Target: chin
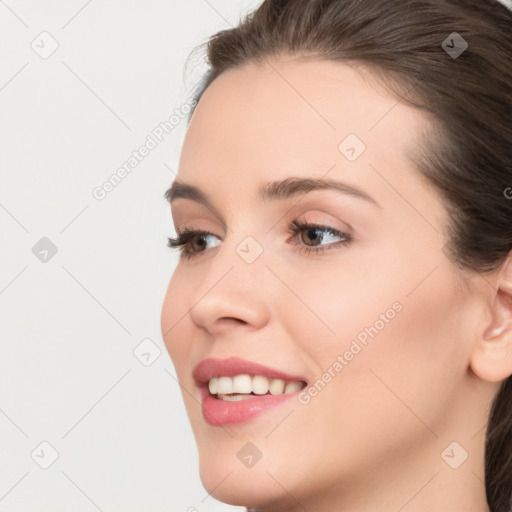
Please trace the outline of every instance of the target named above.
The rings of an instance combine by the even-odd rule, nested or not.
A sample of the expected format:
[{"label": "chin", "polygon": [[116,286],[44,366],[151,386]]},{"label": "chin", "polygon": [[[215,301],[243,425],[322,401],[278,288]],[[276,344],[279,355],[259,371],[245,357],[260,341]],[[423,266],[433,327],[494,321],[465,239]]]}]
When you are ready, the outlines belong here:
[{"label": "chin", "polygon": [[241,462],[235,457],[213,457],[204,455],[200,460],[200,479],[206,491],[215,499],[230,505],[262,508],[269,503],[280,499],[282,491],[277,485],[272,485],[272,479],[265,470],[265,466],[260,462],[261,466],[249,468],[241,467]]}]

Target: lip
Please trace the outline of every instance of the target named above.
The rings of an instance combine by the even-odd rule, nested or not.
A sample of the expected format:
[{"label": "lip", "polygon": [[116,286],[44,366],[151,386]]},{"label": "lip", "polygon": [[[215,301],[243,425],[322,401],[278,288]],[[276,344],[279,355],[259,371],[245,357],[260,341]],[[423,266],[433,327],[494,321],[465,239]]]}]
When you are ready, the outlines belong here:
[{"label": "lip", "polygon": [[224,401],[211,395],[208,388],[208,380],[213,377],[227,376],[231,377],[239,374],[262,375],[268,378],[277,378],[289,381],[306,381],[303,376],[292,375],[279,370],[273,369],[254,362],[234,357],[224,359],[207,358],[201,361],[193,370],[193,376],[199,389],[203,419],[210,425],[217,426],[247,422],[255,418],[261,414],[287,402],[298,394],[301,390],[288,394],[274,395],[268,394],[255,396],[237,401]]},{"label": "lip", "polygon": [[239,374],[262,375],[268,378],[277,378],[290,381],[306,381],[304,377],[290,374],[250,361],[235,357],[231,357],[226,359],[208,358],[204,359],[197,364],[193,371],[193,377],[200,383],[207,383],[213,377],[227,376],[232,377]]}]

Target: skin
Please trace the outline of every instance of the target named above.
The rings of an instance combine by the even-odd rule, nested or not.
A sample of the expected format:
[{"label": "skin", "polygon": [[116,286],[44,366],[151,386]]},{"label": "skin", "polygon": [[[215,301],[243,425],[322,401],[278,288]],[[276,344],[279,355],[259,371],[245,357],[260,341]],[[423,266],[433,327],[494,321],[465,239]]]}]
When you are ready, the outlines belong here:
[{"label": "skin", "polygon": [[[345,64],[280,56],[266,62],[226,71],[207,88],[192,118],[183,145],[177,181],[198,186],[210,198],[216,213],[191,199],[176,199],[170,206],[175,229],[209,230],[214,233],[190,260],[182,257],[170,280],[162,311],[162,333],[182,388],[184,402],[198,448],[202,483],[215,499],[236,505],[256,506],[267,511],[425,511],[439,510],[489,512],[485,497],[483,457],[486,414],[502,380],[512,374],[511,321],[512,264],[509,260],[492,275],[483,276],[456,268],[445,253],[447,214],[443,201],[407,160],[407,151],[417,151],[429,119],[379,88],[369,72]],[[294,399],[245,423],[223,427],[208,425],[203,418],[191,371],[202,358],[237,356],[304,377],[310,385],[319,379],[365,328],[371,326],[398,301],[402,308],[314,398],[304,405]],[[281,200],[260,200],[256,192],[262,183],[294,176],[332,178],[360,188],[376,200],[379,205],[331,190],[319,190]],[[305,253],[300,248],[316,246],[305,230],[296,236],[288,230],[293,219],[313,222],[351,234],[350,245],[334,247],[342,238],[319,231],[324,253]],[[367,149],[351,163],[337,147],[350,132],[359,136]],[[260,258],[248,265],[235,250],[249,234],[264,248]],[[263,457],[249,469],[235,455],[249,441],[261,451]],[[455,470],[440,456],[454,440],[462,447],[448,453],[456,463],[466,450],[468,458]]]}]

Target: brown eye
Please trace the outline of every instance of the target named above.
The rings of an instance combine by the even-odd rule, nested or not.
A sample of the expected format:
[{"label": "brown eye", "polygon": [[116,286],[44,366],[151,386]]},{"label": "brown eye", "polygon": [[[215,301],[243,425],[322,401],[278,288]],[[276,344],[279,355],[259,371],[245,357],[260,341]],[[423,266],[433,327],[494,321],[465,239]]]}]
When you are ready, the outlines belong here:
[{"label": "brown eye", "polygon": [[312,245],[315,245],[323,240],[323,235],[319,234],[323,231],[317,227],[309,227],[301,232],[307,236],[301,236],[301,240],[305,241],[305,245],[309,245],[310,241]]},{"label": "brown eye", "polygon": [[[334,249],[341,246],[346,246],[352,241],[352,237],[350,234],[325,226],[297,221],[293,221],[290,227],[290,232],[296,235],[300,239],[299,243],[294,245],[299,245],[301,250],[305,251],[306,253],[313,252],[319,253],[326,250]],[[326,237],[329,238],[329,237],[341,239],[340,241],[321,245]]]},{"label": "brown eye", "polygon": [[176,238],[168,237],[168,246],[175,249],[179,249],[181,253],[179,257],[185,257],[189,258],[204,252],[210,237],[219,238],[215,235],[207,231],[196,231],[185,228]]},{"label": "brown eye", "polygon": [[[207,244],[204,234],[200,234],[196,235],[193,235],[190,239],[190,248],[194,251],[200,252]],[[195,244],[193,243],[196,242]]]}]

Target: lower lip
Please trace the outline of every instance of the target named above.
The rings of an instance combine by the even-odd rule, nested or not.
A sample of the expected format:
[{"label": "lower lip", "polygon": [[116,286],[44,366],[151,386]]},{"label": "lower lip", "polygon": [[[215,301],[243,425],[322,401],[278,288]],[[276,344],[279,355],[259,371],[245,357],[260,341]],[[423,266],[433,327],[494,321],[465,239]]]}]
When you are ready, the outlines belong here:
[{"label": "lower lip", "polygon": [[216,426],[220,426],[228,424],[236,424],[249,421],[261,414],[286,402],[298,394],[296,392],[287,394],[275,395],[266,394],[236,401],[226,401],[219,399],[213,397],[205,387],[200,389],[201,395],[202,411],[203,417],[208,424]]}]

